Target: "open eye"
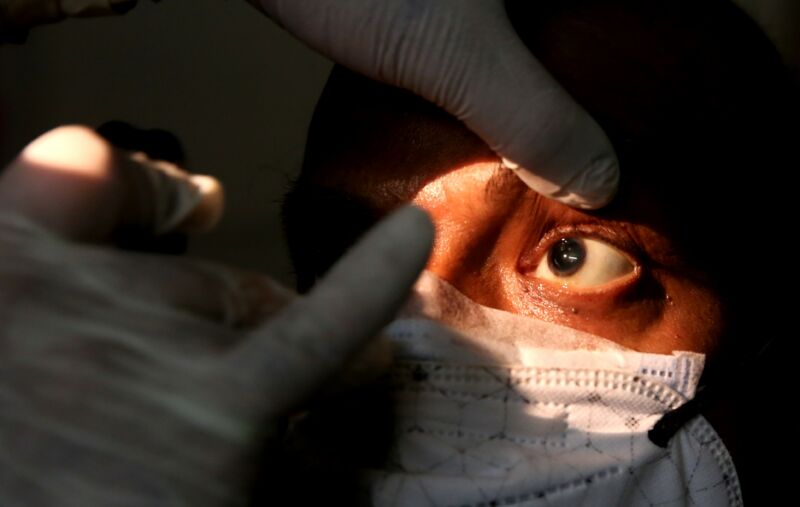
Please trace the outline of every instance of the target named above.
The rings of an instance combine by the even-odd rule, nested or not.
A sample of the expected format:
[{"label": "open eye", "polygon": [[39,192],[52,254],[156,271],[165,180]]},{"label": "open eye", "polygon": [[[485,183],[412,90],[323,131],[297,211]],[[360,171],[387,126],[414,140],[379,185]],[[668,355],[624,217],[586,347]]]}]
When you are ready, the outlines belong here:
[{"label": "open eye", "polygon": [[546,255],[538,264],[533,274],[537,278],[558,283],[565,287],[590,288],[603,285],[625,276],[633,272],[636,267],[629,258],[617,249],[602,241],[594,239],[573,237],[567,237],[559,240],[551,246]]}]

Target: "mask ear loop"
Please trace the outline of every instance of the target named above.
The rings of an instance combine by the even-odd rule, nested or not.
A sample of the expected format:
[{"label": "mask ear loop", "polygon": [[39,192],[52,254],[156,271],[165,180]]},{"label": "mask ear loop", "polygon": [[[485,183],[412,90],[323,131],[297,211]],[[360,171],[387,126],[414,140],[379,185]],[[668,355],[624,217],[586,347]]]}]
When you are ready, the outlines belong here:
[{"label": "mask ear loop", "polygon": [[698,387],[695,397],[679,407],[664,414],[660,420],[648,431],[648,438],[655,445],[662,448],[667,448],[670,440],[688,422],[699,414],[707,406],[708,398],[714,394],[714,388],[706,385]]},{"label": "mask ear loop", "polygon": [[[664,414],[648,432],[648,438],[655,445],[662,448],[667,448],[670,441],[684,425],[697,416],[708,406],[709,402],[719,395],[722,390],[718,375],[715,380],[698,387],[695,397],[679,407]],[[752,363],[756,363],[766,356],[774,341],[774,337],[766,343],[755,356]]]}]

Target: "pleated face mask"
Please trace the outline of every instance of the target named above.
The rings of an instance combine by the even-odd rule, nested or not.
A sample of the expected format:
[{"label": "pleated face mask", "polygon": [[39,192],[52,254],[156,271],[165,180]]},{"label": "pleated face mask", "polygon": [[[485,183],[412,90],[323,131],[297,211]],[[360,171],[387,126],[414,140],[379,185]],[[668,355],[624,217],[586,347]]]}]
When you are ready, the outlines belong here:
[{"label": "pleated face mask", "polygon": [[390,506],[481,506],[504,505],[591,506],[742,505],[738,477],[729,453],[710,424],[700,415],[681,428],[663,448],[651,442],[647,434],[661,417],[694,397],[704,363],[704,355],[685,351],[666,355],[639,353],[596,336],[477,305],[435,276],[424,274],[407,309],[388,328],[397,360],[392,375],[392,396],[395,415],[394,439],[385,466],[367,471],[373,504]]}]

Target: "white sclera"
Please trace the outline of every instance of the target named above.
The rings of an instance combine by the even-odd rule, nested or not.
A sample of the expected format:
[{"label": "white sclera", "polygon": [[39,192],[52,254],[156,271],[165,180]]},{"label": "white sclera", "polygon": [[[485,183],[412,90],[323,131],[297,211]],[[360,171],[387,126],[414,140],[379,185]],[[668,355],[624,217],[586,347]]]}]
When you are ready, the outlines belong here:
[{"label": "white sclera", "polygon": [[585,258],[582,265],[573,273],[566,276],[560,275],[553,270],[550,261],[550,251],[542,258],[533,274],[537,278],[561,284],[563,287],[590,288],[597,287],[612,282],[633,272],[635,265],[627,256],[614,247],[600,240],[587,238],[577,238],[585,250]]}]

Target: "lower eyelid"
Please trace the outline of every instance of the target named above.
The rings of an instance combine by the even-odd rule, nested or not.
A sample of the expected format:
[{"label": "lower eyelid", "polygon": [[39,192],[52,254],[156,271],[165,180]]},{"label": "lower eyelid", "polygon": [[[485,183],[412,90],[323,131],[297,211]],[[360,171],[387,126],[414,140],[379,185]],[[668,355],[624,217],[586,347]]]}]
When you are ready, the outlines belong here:
[{"label": "lower eyelid", "polygon": [[631,272],[607,283],[594,286],[566,286],[553,280],[546,280],[529,275],[521,274],[521,278],[527,286],[531,286],[543,298],[566,305],[584,303],[599,302],[598,297],[607,300],[622,297],[636,287],[642,278],[642,267],[636,264]]}]

